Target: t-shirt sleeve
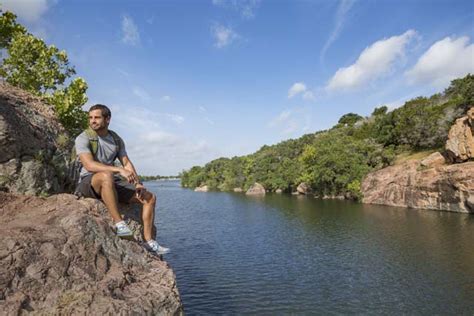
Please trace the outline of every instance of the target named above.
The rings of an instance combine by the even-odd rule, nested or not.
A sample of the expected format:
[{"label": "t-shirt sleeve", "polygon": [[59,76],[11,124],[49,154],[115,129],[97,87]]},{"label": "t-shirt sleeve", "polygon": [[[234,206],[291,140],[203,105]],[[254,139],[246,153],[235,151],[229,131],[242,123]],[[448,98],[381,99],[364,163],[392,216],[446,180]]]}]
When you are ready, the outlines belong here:
[{"label": "t-shirt sleeve", "polygon": [[122,138],[121,137],[119,138],[120,144],[118,155],[118,157],[121,158],[128,155],[127,154],[125,147],[125,144]]},{"label": "t-shirt sleeve", "polygon": [[84,153],[90,153],[92,154],[90,149],[89,146],[89,140],[87,136],[83,134],[80,134],[75,140],[75,147],[77,155]]}]

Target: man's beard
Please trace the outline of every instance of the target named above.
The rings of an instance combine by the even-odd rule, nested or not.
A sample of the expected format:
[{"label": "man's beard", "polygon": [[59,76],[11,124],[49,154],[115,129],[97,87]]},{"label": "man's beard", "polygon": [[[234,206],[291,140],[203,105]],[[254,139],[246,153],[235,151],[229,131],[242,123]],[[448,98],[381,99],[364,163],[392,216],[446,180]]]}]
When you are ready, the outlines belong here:
[{"label": "man's beard", "polygon": [[91,129],[97,132],[98,131],[104,130],[108,127],[105,125],[95,124],[97,125],[90,125]]}]

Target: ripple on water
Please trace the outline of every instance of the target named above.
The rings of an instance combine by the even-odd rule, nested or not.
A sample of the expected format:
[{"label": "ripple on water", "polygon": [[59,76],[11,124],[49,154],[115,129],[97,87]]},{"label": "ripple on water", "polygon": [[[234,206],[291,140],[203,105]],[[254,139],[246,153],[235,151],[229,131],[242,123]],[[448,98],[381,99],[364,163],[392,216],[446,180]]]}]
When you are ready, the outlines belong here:
[{"label": "ripple on water", "polygon": [[179,188],[178,182],[170,183],[161,182],[147,185],[158,196],[157,219],[159,241],[174,251],[165,257],[176,273],[179,288],[187,314],[391,314],[474,314],[474,219],[468,215],[363,205],[341,201],[325,201],[281,195],[268,195],[262,199],[248,199],[245,195],[222,193],[199,193]]}]

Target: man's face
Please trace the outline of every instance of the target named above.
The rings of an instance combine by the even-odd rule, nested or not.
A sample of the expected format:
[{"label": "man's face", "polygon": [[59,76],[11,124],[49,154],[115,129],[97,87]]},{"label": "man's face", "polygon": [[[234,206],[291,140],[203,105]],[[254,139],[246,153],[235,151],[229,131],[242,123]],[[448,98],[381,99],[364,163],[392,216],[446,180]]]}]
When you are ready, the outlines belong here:
[{"label": "man's face", "polygon": [[110,122],[110,118],[105,118],[102,114],[101,110],[97,109],[98,110],[93,110],[89,112],[89,126],[95,131],[107,128]]}]

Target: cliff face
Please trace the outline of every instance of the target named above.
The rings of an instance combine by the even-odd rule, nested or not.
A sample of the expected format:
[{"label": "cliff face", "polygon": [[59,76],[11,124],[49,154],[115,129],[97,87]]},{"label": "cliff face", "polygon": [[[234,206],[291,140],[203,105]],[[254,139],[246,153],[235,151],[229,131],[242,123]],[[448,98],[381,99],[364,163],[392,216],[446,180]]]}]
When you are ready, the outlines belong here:
[{"label": "cliff face", "polygon": [[47,315],[68,314],[92,315],[113,314],[127,315],[132,314],[182,314],[182,307],[173,272],[166,262],[147,253],[141,245],[143,227],[140,222],[140,211],[134,208],[124,214],[134,233],[136,241],[127,241],[119,239],[112,230],[111,219],[105,207],[100,201],[89,199],[77,200],[75,196],[67,194],[54,195],[48,198],[41,198],[33,196],[42,193],[53,193],[62,191],[65,185],[67,158],[70,151],[64,129],[57,120],[51,107],[29,93],[0,82],[0,283],[0,314],[15,315],[30,312]]},{"label": "cliff face", "polygon": [[0,237],[2,241],[0,245],[0,309],[7,314],[17,314],[28,311],[43,314],[86,314],[90,315],[113,314],[181,314],[182,307],[173,272],[167,263],[147,253],[137,242],[121,240],[113,232],[107,211],[101,202],[90,199],[77,200],[73,195],[64,194],[43,198],[10,194],[0,192]]},{"label": "cliff face", "polygon": [[42,193],[52,193],[61,191],[65,180],[64,173],[68,152],[61,142],[66,141],[64,128],[58,122],[51,107],[43,103],[40,98],[34,96],[20,89],[13,87],[6,83],[0,81],[0,190],[31,195]]},{"label": "cliff face", "polygon": [[388,167],[369,174],[362,183],[363,203],[378,204],[425,209],[442,210],[457,212],[470,213],[474,213],[474,162],[468,162],[460,164],[427,166],[422,164],[421,160],[412,160],[400,165]]}]

